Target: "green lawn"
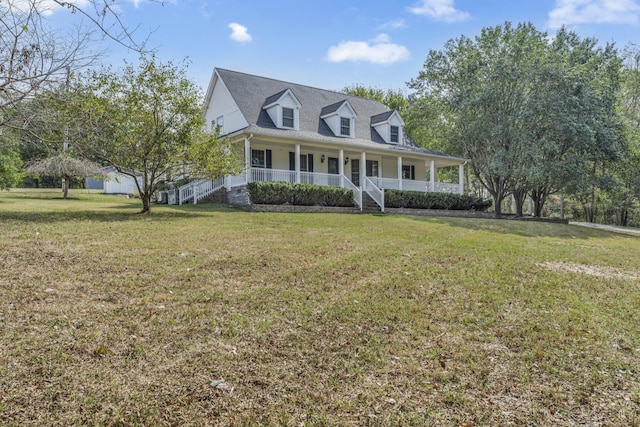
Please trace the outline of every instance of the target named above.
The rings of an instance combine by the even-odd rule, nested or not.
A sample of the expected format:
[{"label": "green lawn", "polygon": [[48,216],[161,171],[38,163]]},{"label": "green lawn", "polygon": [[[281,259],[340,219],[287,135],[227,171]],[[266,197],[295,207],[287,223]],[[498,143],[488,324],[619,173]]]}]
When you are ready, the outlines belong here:
[{"label": "green lawn", "polygon": [[568,225],[511,221],[363,215],[247,213],[217,205],[153,206],[151,215],[138,215],[141,205],[138,200],[74,190],[70,200],[59,200],[59,191],[14,190],[0,194],[0,425],[194,425],[224,425],[521,426],[639,426],[640,418],[640,238]]}]

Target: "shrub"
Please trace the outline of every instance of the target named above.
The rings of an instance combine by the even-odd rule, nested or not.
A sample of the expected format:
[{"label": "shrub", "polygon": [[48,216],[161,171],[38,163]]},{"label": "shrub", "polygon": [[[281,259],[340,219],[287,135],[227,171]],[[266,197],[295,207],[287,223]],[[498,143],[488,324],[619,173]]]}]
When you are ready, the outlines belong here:
[{"label": "shrub", "polygon": [[287,203],[291,201],[293,197],[291,184],[283,182],[252,182],[247,185],[250,199],[254,204],[274,204],[278,205]]},{"label": "shrub", "polygon": [[460,210],[469,210],[484,211],[490,207],[492,203],[490,200],[485,200],[473,196],[448,193],[421,192],[401,190],[385,190],[385,206],[391,208],[431,209]]},{"label": "shrub", "polygon": [[252,182],[247,185],[250,199],[254,204],[273,204],[278,205],[287,203],[292,205],[313,206],[326,206],[349,207],[353,206],[353,190],[336,187],[328,187],[311,184],[299,184],[283,182]]}]

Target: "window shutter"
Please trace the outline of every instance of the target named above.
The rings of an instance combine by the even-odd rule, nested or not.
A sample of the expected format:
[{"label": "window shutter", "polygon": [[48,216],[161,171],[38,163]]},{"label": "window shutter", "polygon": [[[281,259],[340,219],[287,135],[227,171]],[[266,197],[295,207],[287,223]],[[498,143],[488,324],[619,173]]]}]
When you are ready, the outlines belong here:
[{"label": "window shutter", "polygon": [[415,165],[411,165],[410,168],[411,180],[415,180]]},{"label": "window shutter", "polygon": [[289,152],[289,170],[291,171],[295,171],[295,153],[293,152]]},{"label": "window shutter", "polygon": [[313,164],[313,154],[308,154],[308,172],[312,172],[314,171]]},{"label": "window shutter", "polygon": [[265,157],[266,168],[271,169],[272,167],[272,150],[268,149],[267,148]]}]

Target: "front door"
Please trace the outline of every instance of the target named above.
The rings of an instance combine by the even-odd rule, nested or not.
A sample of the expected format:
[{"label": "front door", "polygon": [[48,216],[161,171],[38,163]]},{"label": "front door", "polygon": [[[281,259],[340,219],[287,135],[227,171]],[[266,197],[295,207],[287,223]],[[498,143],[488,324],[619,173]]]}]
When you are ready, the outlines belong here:
[{"label": "front door", "polygon": [[351,180],[354,185],[359,187],[360,185],[359,179],[360,175],[359,166],[360,166],[359,159],[352,159],[351,162]]},{"label": "front door", "polygon": [[328,160],[328,173],[331,174],[339,174],[339,158],[329,157]]}]

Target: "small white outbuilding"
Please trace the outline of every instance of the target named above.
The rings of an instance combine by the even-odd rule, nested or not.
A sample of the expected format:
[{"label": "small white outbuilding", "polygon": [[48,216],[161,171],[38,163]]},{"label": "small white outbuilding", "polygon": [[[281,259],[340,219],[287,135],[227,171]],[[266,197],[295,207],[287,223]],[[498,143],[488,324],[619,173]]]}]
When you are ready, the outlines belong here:
[{"label": "small white outbuilding", "polygon": [[[105,194],[126,194],[130,195],[135,194],[138,190],[135,180],[130,176],[119,172],[113,167],[106,167],[101,170],[105,173],[106,178],[102,179],[86,178],[86,188],[91,189],[102,189]],[[137,173],[137,179],[141,187],[143,186],[142,174]]]}]

